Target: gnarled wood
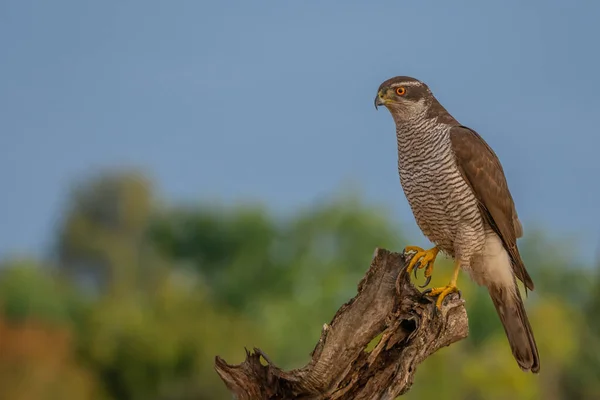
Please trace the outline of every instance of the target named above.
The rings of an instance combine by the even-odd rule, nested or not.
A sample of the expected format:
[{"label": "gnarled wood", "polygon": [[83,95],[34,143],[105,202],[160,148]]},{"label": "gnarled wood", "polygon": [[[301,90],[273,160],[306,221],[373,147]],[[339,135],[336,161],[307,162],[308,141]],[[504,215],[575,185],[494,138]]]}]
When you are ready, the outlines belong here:
[{"label": "gnarled wood", "polygon": [[[418,365],[437,350],[467,337],[468,333],[468,319],[462,300],[455,294],[447,297],[441,312],[437,311],[433,299],[423,296],[412,284],[405,270],[407,263],[415,253],[401,254],[382,249],[376,249],[371,265],[365,276],[359,283],[357,295],[339,309],[330,323],[323,326],[321,336],[311,355],[311,360],[304,368],[288,371],[284,371],[275,366],[261,350],[256,348],[247,354],[246,360],[241,365],[229,365],[217,355],[214,368],[227,386],[240,400],[287,399],[343,400],[348,399],[393,399],[409,390]],[[366,350],[367,345],[380,334],[382,338],[370,352]]]}]

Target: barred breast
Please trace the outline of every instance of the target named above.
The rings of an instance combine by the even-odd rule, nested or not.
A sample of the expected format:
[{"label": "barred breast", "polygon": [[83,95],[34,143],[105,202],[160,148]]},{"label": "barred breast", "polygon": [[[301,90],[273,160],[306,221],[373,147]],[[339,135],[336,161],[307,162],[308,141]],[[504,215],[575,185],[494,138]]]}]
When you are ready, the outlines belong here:
[{"label": "barred breast", "polygon": [[422,120],[417,124],[397,129],[398,151],[399,149],[398,165],[401,184],[417,223],[423,233],[445,253],[468,263],[472,255],[481,252],[485,241],[485,228],[474,194],[462,176],[456,164],[452,150],[449,133],[450,127],[433,121]]}]

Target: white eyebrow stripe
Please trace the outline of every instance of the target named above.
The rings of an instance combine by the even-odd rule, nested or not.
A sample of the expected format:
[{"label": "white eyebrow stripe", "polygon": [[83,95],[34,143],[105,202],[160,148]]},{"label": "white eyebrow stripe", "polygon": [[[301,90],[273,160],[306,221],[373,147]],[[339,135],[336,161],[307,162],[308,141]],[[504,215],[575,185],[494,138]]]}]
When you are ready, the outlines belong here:
[{"label": "white eyebrow stripe", "polygon": [[415,82],[412,81],[408,82],[401,82],[392,84],[390,87],[393,88],[400,86],[420,86],[423,84],[420,82]]}]

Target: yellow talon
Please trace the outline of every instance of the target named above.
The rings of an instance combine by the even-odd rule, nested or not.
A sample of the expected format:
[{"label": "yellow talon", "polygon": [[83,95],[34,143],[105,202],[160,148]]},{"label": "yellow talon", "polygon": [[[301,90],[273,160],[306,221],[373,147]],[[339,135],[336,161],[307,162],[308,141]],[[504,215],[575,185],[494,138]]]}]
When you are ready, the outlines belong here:
[{"label": "yellow talon", "polygon": [[[416,251],[416,253],[411,260],[407,267],[407,271],[409,274],[414,270],[416,264],[420,261],[418,269],[426,268],[425,271],[425,276],[427,280],[424,286],[420,287],[428,286],[427,285],[431,279],[432,274],[435,260],[439,251],[438,247],[434,247],[428,250],[425,250],[419,247],[415,246],[408,246],[403,250],[406,252],[412,251]],[[415,273],[416,276],[416,270]]]},{"label": "yellow talon", "polygon": [[448,294],[453,293],[459,293],[460,296],[460,291],[456,285],[457,281],[458,274],[460,270],[460,262],[455,260],[455,264],[452,278],[450,282],[447,286],[429,289],[423,293],[431,297],[438,296],[436,303],[436,307],[441,311],[443,301]]},{"label": "yellow talon", "polygon": [[433,271],[433,267],[434,263],[432,262],[430,262],[427,266],[425,270],[424,275],[427,279],[428,278],[431,276]]}]

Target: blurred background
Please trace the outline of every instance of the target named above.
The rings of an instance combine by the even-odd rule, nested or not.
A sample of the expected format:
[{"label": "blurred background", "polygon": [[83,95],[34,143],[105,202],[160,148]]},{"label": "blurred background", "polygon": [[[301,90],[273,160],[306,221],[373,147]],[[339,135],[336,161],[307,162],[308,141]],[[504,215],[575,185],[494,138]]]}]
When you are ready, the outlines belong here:
[{"label": "blurred background", "polygon": [[[486,291],[473,285],[464,273],[459,279],[470,318],[470,337],[427,358],[407,399],[600,399],[600,276],[596,255],[599,238],[598,136],[600,3],[580,1],[430,2],[405,1],[347,2],[142,1],[108,2],[1,0],[0,15],[0,399],[186,400],[231,398],[212,367],[216,354],[235,364],[244,359],[244,347],[260,347],[282,368],[304,366],[325,322],[353,295],[377,246],[399,251],[407,244],[429,246],[417,228],[399,183],[393,121],[387,112],[372,108],[378,84],[396,74],[422,78],[456,119],[480,132],[501,158],[526,232],[519,244],[537,289],[525,300],[540,350],[543,370],[537,376],[520,372]],[[446,284],[452,268],[441,258],[432,284]]]}]

